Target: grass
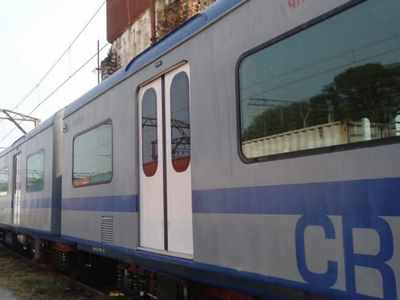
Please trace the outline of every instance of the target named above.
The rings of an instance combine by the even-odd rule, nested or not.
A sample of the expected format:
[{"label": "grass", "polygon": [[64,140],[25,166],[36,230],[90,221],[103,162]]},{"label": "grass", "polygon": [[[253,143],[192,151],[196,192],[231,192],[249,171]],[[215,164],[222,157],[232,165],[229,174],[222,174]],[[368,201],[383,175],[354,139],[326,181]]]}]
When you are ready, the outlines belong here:
[{"label": "grass", "polygon": [[123,299],[112,297],[100,297],[92,292],[85,290],[63,276],[55,272],[28,263],[8,250],[0,246],[0,287],[10,290],[21,300],[86,300],[90,299],[95,300]]}]

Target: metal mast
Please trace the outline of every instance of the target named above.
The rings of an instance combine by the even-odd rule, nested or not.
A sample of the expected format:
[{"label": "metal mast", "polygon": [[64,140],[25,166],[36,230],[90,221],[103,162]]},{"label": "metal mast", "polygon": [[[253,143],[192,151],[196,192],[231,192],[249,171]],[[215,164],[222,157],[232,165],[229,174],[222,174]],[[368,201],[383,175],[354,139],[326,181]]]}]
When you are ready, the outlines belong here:
[{"label": "metal mast", "polygon": [[20,123],[25,122],[33,122],[35,127],[39,126],[40,121],[39,119],[23,114],[9,110],[0,108],[0,120],[7,120],[13,123],[23,134],[27,133],[20,124]]}]

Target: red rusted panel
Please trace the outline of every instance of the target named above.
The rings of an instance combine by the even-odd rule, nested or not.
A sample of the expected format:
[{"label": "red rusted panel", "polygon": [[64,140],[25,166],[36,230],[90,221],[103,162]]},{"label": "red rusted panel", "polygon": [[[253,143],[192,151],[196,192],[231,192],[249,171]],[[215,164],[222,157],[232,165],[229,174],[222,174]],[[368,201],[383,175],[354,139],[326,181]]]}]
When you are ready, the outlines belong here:
[{"label": "red rusted panel", "polygon": [[71,246],[59,243],[57,243],[54,245],[54,249],[65,253],[74,252],[74,248]]},{"label": "red rusted panel", "polygon": [[107,38],[110,43],[114,41],[131,25],[148,9],[151,8],[152,0],[107,0]]},{"label": "red rusted panel", "polygon": [[204,290],[204,295],[202,295],[201,299],[204,300],[218,299],[225,300],[254,300],[254,298],[229,290],[221,289],[223,288],[217,288],[209,287]]}]

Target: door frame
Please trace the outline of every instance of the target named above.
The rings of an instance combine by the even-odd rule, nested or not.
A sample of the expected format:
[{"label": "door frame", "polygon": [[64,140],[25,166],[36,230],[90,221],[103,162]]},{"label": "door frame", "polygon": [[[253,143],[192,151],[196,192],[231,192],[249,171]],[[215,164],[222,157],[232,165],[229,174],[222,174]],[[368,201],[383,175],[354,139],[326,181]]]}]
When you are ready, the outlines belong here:
[{"label": "door frame", "polygon": [[[139,246],[153,251],[162,251],[165,249],[164,238],[165,235],[164,230],[164,220],[162,220],[161,234],[162,238],[157,234],[153,237],[146,240],[144,238],[144,232],[147,228],[143,227],[144,218],[143,189],[146,189],[147,184],[143,184],[142,181],[147,178],[153,182],[150,184],[157,186],[161,184],[164,186],[163,164],[161,162],[160,157],[164,151],[163,148],[162,137],[163,139],[162,127],[160,133],[160,128],[159,119],[163,114],[161,106],[162,98],[162,83],[160,78],[148,82],[147,85],[143,86],[138,90],[137,99],[138,99],[137,106],[137,124],[138,128],[137,132],[138,158],[137,160],[138,164],[138,178],[139,200]],[[157,126],[156,132],[157,136],[157,168],[154,174],[148,177],[143,175],[143,157],[142,153],[143,149],[142,122],[142,103],[145,93],[152,89],[156,92],[156,104]],[[157,198],[149,205],[160,205],[162,201]],[[156,220],[152,223],[153,227],[160,228],[160,220]],[[155,211],[155,216],[159,218],[160,211]],[[154,194],[160,194],[159,191],[154,190]],[[160,197],[164,197],[159,195],[158,195]]]},{"label": "door frame", "polygon": [[[141,208],[139,211],[139,249],[141,249],[167,255],[189,259],[193,259],[193,212],[191,216],[192,220],[191,233],[192,250],[190,254],[173,252],[169,250],[168,233],[168,185],[167,164],[166,135],[168,134],[166,126],[166,77],[170,74],[187,65],[187,68],[182,70],[187,74],[189,81],[189,114],[190,116],[191,100],[191,79],[190,66],[186,60],[184,60],[177,64],[166,69],[154,76],[138,85],[136,94],[137,104],[137,111],[136,116],[138,119],[138,126],[137,133],[139,150],[137,159],[138,165],[139,200],[139,207],[142,207],[142,187],[141,185],[143,168],[142,163],[142,130],[141,126],[142,118],[142,107],[141,102],[143,99],[144,92],[142,93],[143,89],[150,86],[160,79],[161,87],[161,106],[157,107],[157,111],[161,109],[161,122],[162,130],[161,139],[163,145],[162,148],[162,155],[158,154],[159,157],[162,157],[162,161],[158,160],[158,165],[161,162],[162,168],[162,180],[163,186],[162,190],[163,198],[163,222],[164,226],[163,230],[164,236],[164,249],[155,249],[146,247],[142,245],[143,238],[142,225],[142,217]],[[190,195],[192,192],[192,187],[190,186]],[[190,163],[190,170],[191,168],[191,161]]]}]

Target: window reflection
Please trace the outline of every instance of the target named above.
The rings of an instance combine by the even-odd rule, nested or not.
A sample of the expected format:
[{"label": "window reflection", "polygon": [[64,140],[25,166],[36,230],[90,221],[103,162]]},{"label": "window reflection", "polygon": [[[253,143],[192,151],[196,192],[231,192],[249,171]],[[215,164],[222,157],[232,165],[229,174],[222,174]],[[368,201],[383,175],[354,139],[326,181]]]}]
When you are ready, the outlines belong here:
[{"label": "window reflection", "polygon": [[0,197],[2,197],[7,196],[9,189],[9,170],[7,166],[2,166],[4,167],[0,167]]},{"label": "window reflection", "polygon": [[27,192],[35,192],[42,191],[44,187],[44,152],[42,151],[35,154],[28,156],[27,163],[27,175],[26,188]]},{"label": "window reflection", "polygon": [[112,125],[111,120],[89,131],[74,138],[73,177],[73,185],[76,187],[81,187],[91,185],[111,182],[113,173],[112,164],[113,155],[112,138]]},{"label": "window reflection", "polygon": [[152,88],[147,90],[143,96],[142,103],[142,150],[143,170],[146,176],[149,177],[153,176],[156,173],[158,165],[158,139],[157,104],[157,96],[155,90]]},{"label": "window reflection", "polygon": [[245,58],[241,63],[239,76],[240,84],[241,130],[242,152],[248,158],[253,158],[288,152],[385,138],[400,135],[400,20],[398,16],[400,2],[395,0],[368,1],[321,23]]},{"label": "window reflection", "polygon": [[189,93],[189,78],[185,72],[179,72],[174,78],[171,84],[171,91],[170,89],[171,97],[171,148],[172,164],[176,172],[184,172],[188,167],[190,163],[191,148],[190,127]]}]

